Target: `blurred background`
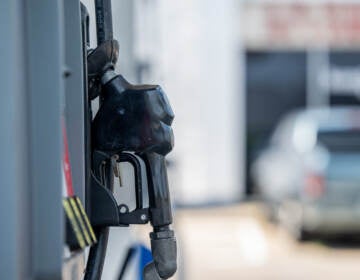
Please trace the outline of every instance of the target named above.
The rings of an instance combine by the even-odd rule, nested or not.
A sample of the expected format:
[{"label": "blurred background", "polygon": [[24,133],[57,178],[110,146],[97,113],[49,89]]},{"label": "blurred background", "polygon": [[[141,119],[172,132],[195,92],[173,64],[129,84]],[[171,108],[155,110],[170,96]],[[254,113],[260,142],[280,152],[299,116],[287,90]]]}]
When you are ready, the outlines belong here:
[{"label": "blurred background", "polygon": [[[176,116],[174,123],[175,147],[167,159],[174,210],[174,221],[179,247],[179,270],[173,280],[266,279],[358,279],[360,272],[360,69],[360,1],[350,0],[212,0],[185,0],[179,1],[157,0],[113,0],[114,37],[120,42],[120,52],[116,70],[133,84],[160,84],[169,97]],[[0,48],[2,99],[0,103],[1,153],[0,175],[2,184],[0,191],[0,274],[9,279],[55,279],[82,279],[86,257],[84,252],[65,253],[63,213],[60,202],[62,185],[60,116],[64,115],[69,135],[70,159],[76,194],[84,201],[89,175],[86,169],[86,129],[83,121],[88,114],[83,82],[82,39],[79,1],[1,0],[0,5]],[[111,229],[102,280],[118,279],[129,247],[140,244],[149,245],[150,225]],[[115,194],[118,204],[125,203],[131,211],[135,208],[134,175],[129,164],[121,163],[122,188],[116,188]],[[94,0],[83,0],[90,15],[90,48],[96,48]],[[130,280],[139,279],[139,264],[134,261],[129,266],[123,279]],[[96,99],[91,110],[96,111]]]},{"label": "blurred background", "polygon": [[[176,279],[323,279],[358,279],[360,251],[358,236],[360,232],[360,109],[360,1],[283,1],[250,0],[193,1],[139,0],[135,1],[113,1],[115,37],[120,41],[119,71],[133,83],[160,83],[168,95],[176,115],[174,126],[176,146],[168,158],[171,185],[175,206],[175,217],[180,247],[180,270]],[[143,237],[143,228],[135,229],[130,239]],[[113,262],[107,263],[109,274],[117,269]],[[93,10],[92,1],[85,1],[91,14]],[[113,236],[113,249],[119,241]],[[95,35],[94,20],[91,28]]]}]

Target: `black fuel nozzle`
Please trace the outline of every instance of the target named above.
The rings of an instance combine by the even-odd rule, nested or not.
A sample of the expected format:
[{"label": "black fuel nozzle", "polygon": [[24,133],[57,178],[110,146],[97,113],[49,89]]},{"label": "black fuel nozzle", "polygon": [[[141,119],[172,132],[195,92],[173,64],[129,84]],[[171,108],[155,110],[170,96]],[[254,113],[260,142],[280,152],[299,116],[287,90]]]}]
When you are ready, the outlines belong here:
[{"label": "black fuel nozzle", "polygon": [[146,164],[148,177],[149,198],[150,210],[150,221],[153,227],[153,232],[150,233],[152,254],[154,263],[159,276],[164,279],[167,279],[175,273],[177,269],[177,247],[174,233],[170,228],[170,224],[172,224],[171,201],[169,193],[168,182],[164,155],[153,153],[145,153],[142,156]]},{"label": "black fuel nozzle", "polygon": [[[168,100],[160,86],[154,85],[133,85],[126,81],[124,77],[115,73],[112,67],[108,67],[103,63],[106,67],[99,68],[101,72],[101,105],[92,123],[92,141],[94,149],[111,155],[125,152],[134,152],[145,161],[148,182],[149,204],[149,219],[153,227],[153,231],[150,235],[154,263],[147,268],[148,274],[153,266],[156,270],[156,274],[163,279],[167,279],[175,273],[177,268],[176,259],[176,241],[174,233],[170,228],[172,221],[171,203],[165,161],[165,156],[172,150],[174,143],[171,125],[174,115]],[[109,59],[109,52],[104,52]],[[150,274],[155,275],[155,271]]]}]

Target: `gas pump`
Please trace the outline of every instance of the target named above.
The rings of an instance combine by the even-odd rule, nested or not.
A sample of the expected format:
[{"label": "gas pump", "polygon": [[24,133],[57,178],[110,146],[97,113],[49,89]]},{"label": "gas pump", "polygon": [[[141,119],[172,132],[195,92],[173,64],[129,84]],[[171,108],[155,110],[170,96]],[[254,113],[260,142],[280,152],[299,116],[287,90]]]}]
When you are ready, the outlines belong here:
[{"label": "gas pump", "polygon": [[[175,273],[177,268],[176,256],[177,252],[176,241],[174,232],[171,228],[172,221],[171,202],[165,160],[165,156],[173,149],[173,134],[171,125],[174,115],[166,95],[159,85],[132,85],[121,75],[115,72],[115,67],[119,54],[119,44],[112,36],[111,0],[95,0],[98,45],[96,49],[89,51],[87,57],[88,86],[89,96],[93,98],[99,96],[100,103],[99,108],[91,124],[91,179],[88,197],[90,206],[88,207],[91,224],[95,229],[98,241],[91,249],[84,279],[100,279],[107,245],[108,226],[128,226],[132,224],[144,224],[150,222],[154,230],[150,234],[153,262],[147,265],[144,270],[144,279],[167,279]],[[130,162],[134,169],[135,179],[136,207],[132,212],[126,205],[118,205],[113,195],[114,176],[120,176],[118,168],[118,162]],[[144,208],[141,176],[142,166],[140,160],[145,163],[148,186],[149,206]]]}]

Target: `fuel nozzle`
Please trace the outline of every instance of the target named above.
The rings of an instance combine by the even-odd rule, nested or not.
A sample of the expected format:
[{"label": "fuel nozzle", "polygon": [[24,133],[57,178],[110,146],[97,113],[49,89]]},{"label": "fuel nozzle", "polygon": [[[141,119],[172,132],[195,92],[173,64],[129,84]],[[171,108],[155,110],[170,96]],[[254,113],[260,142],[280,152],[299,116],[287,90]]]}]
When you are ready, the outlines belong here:
[{"label": "fuel nozzle", "polygon": [[[92,123],[92,141],[94,149],[111,155],[125,152],[132,152],[138,155],[145,162],[148,185],[149,203],[149,219],[153,227],[153,231],[150,235],[152,252],[154,261],[145,269],[144,274],[146,280],[155,279],[166,279],[172,276],[176,271],[176,241],[174,233],[170,228],[172,221],[171,204],[165,160],[165,156],[172,150],[174,144],[171,126],[174,115],[166,95],[159,85],[132,85],[122,76],[115,73],[113,65],[117,58],[116,44],[112,40],[104,43],[109,46],[100,46],[87,58],[96,60],[101,62],[99,67],[92,67],[91,73],[96,81],[101,82],[101,105]],[[156,274],[159,278],[152,278]]]},{"label": "fuel nozzle", "polygon": [[146,164],[148,177],[149,198],[151,223],[153,227],[153,231],[150,235],[152,252],[154,265],[160,277],[164,279],[167,279],[175,273],[177,268],[177,247],[174,232],[169,228],[172,223],[171,202],[169,192],[165,161],[164,155],[153,153],[147,153],[142,156]]}]

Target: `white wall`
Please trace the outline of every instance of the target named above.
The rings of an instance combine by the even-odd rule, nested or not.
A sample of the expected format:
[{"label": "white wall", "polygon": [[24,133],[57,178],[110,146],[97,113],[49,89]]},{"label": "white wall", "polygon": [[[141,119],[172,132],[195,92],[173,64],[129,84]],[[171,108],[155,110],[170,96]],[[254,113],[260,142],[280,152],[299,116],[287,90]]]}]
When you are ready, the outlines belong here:
[{"label": "white wall", "polygon": [[160,83],[168,94],[176,115],[174,123],[175,139],[175,149],[168,157],[175,164],[170,173],[171,184],[175,189],[175,198],[178,203],[186,204],[203,203],[213,203],[237,200],[244,185],[243,166],[240,161],[243,156],[243,140],[239,132],[244,129],[244,119],[242,83],[239,37],[239,10],[238,1],[230,0],[218,0],[209,2],[205,0],[191,1],[192,0],[174,1],[158,0],[159,1],[137,1],[137,19],[136,55],[142,59],[148,59],[152,67],[152,76],[143,82]]}]

